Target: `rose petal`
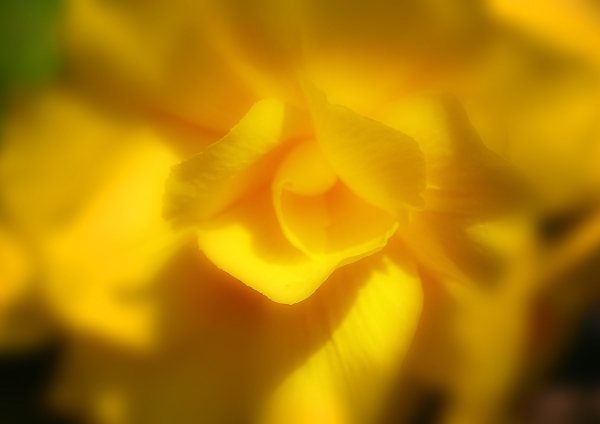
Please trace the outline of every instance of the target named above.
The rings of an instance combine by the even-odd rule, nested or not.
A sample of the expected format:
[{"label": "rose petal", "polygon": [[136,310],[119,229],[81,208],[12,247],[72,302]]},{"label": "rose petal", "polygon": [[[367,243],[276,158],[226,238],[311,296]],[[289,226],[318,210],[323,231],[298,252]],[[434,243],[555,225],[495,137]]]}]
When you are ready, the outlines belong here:
[{"label": "rose petal", "polygon": [[276,173],[272,187],[274,207],[283,232],[293,245],[310,257],[329,256],[338,258],[338,262],[349,262],[359,257],[382,248],[397,227],[396,221],[390,214],[362,200],[337,179],[337,175],[321,152],[316,141],[308,141],[300,144],[288,154]]},{"label": "rose petal", "polygon": [[[331,331],[330,339],[314,353],[282,383],[272,397],[265,415],[265,423],[304,423],[309,422],[322,423],[373,422],[374,414],[378,412],[386,390],[402,361],[414,334],[422,306],[422,294],[419,277],[413,262],[395,241],[383,251],[336,271],[327,282],[330,299],[344,298],[347,286],[363,281],[350,309],[337,327]],[[335,317],[335,302],[324,307]]]},{"label": "rose petal", "polygon": [[[269,422],[268,417],[275,422],[318,422],[318,409],[332,401],[341,414],[351,416],[371,413],[402,361],[413,336],[423,301],[419,278],[409,257],[394,243],[393,250],[387,250],[336,271],[318,292],[305,301],[295,305],[277,304],[240,284],[200,255],[193,245],[182,253],[162,277],[165,339],[158,354],[151,357],[123,355],[84,340],[77,340],[77,348],[69,357],[69,374],[63,374],[63,390],[73,398],[74,405],[94,422],[110,411],[128,422],[161,423],[175,419],[180,423]],[[339,397],[319,397],[322,393]]]},{"label": "rose petal", "polygon": [[414,140],[400,132],[371,119],[359,115],[344,107],[328,104],[323,95],[307,82],[305,87],[314,123],[317,140],[326,158],[344,183],[360,197],[370,203],[387,211],[396,216],[401,215],[401,211],[407,207],[419,208],[424,204],[419,195],[425,186],[425,164],[422,153]]},{"label": "rose petal", "polygon": [[264,184],[268,184],[280,157],[275,149],[284,142],[298,135],[302,127],[292,121],[302,117],[278,100],[264,100],[255,104],[241,121],[224,138],[210,146],[204,151],[185,161],[173,169],[167,183],[167,191],[165,205],[165,216],[178,222],[197,223],[205,220],[232,203],[241,196],[249,193]]},{"label": "rose petal", "polygon": [[15,109],[7,119],[0,162],[0,194],[4,210],[24,236],[35,255],[35,266],[40,272],[36,293],[68,328],[100,336],[128,346],[146,346],[153,338],[153,311],[155,299],[149,294],[153,279],[179,242],[181,236],[174,233],[161,216],[163,187],[171,166],[181,159],[158,135],[139,122],[127,120],[123,115],[109,113],[90,100],[59,89],[51,89],[22,109]]},{"label": "rose petal", "polygon": [[470,124],[462,106],[453,98],[429,97],[417,97],[407,98],[393,104],[380,113],[382,121],[395,128],[408,134],[415,139],[423,151],[427,162],[427,188],[422,194],[426,210],[449,213],[456,213],[480,219],[495,216],[513,208],[525,199],[526,189],[525,181],[515,167],[486,147]]},{"label": "rose petal", "polygon": [[270,192],[266,189],[248,198],[201,225],[198,231],[199,246],[213,263],[247,285],[260,292],[276,302],[292,304],[306,299],[320,286],[339,264],[340,260],[335,256],[322,255],[310,258],[290,244],[283,234],[273,208]]}]

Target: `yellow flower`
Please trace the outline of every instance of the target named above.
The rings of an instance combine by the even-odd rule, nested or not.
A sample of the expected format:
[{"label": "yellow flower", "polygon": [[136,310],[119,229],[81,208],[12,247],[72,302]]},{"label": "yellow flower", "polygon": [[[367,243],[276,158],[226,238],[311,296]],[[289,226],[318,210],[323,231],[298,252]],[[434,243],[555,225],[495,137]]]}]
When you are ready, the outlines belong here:
[{"label": "yellow flower", "polygon": [[[422,93],[446,90],[478,49],[486,31],[480,9],[465,1],[442,10],[437,1],[399,3],[317,2],[194,2],[119,4],[84,0],[69,2],[65,19],[68,85],[44,93],[23,111],[15,110],[9,117],[0,163],[2,200],[16,227],[31,240],[40,264],[40,296],[71,338],[59,399],[100,423],[233,422],[372,422],[379,415],[386,396],[411,343],[425,302],[425,319],[432,318],[432,297],[453,295],[453,303],[464,309],[465,344],[476,351],[484,327],[475,322],[489,303],[496,313],[522,293],[485,293],[486,284],[504,284],[502,271],[513,266],[499,263],[502,221],[523,198],[522,181],[511,165],[485,147],[456,99]],[[165,212],[176,224],[195,227],[198,246],[187,243],[189,233],[173,231],[161,217],[165,180],[167,184]],[[308,83],[297,83],[297,68],[326,93],[331,103]],[[477,381],[463,390],[468,393],[479,387]],[[123,346],[139,350],[124,353]]]},{"label": "yellow flower", "polygon": [[419,196],[425,185],[425,165],[422,154],[414,140],[399,132],[340,107],[330,105],[313,92],[310,106],[312,126],[303,113],[276,100],[258,102],[227,136],[174,170],[168,186],[167,215],[177,220],[197,224],[200,247],[217,266],[277,302],[292,304],[308,298],[335,269],[382,249],[405,217],[407,209],[421,206],[423,201]]},{"label": "yellow flower", "polygon": [[[357,261],[355,267],[365,269],[380,263],[364,257],[380,251],[375,257],[405,257],[404,261],[417,260],[423,272],[441,280],[453,290],[465,290],[468,295],[477,296],[478,290],[471,281],[501,283],[496,255],[477,258],[476,249],[488,249],[505,228],[492,237],[486,234],[495,226],[487,224],[511,211],[522,195],[519,177],[508,163],[484,147],[455,101],[427,96],[405,97],[381,111],[380,118],[414,137],[357,114],[341,106],[331,105],[315,89],[307,89],[307,111],[274,100],[258,102],[227,136],[173,170],[167,187],[166,214],[180,224],[196,226],[200,248],[214,264],[252,288],[280,303],[315,302],[310,295],[321,285],[332,287],[349,262]],[[350,401],[329,403],[346,390],[341,387],[332,390],[327,382],[341,377],[326,371],[334,362],[321,362],[320,353],[314,353],[308,363],[286,380],[275,396],[274,414],[280,418],[286,410],[311,410],[326,401],[323,421],[354,422],[348,416],[356,415],[366,400],[350,397]],[[392,271],[387,258],[388,269],[380,276],[399,288],[411,281]],[[422,157],[427,159],[429,182],[423,191]],[[334,340],[339,349],[360,339],[356,337]],[[512,235],[507,235],[508,250],[520,245]],[[401,330],[410,340],[411,330],[407,320]],[[417,297],[403,299],[401,305],[417,304]],[[343,380],[355,391],[351,373]],[[305,412],[317,420],[318,412]],[[311,420],[301,414],[297,422]],[[318,300],[335,303],[333,297]]]}]

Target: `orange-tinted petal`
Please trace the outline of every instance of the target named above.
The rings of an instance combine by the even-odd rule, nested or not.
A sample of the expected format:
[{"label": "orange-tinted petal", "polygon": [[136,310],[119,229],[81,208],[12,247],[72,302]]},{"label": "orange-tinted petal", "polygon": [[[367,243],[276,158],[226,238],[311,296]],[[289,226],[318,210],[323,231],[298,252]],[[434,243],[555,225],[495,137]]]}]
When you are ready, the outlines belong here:
[{"label": "orange-tinted petal", "polygon": [[282,102],[275,100],[263,100],[252,107],[238,125],[231,129],[227,136],[210,146],[206,150],[187,160],[173,169],[167,184],[167,194],[165,204],[165,215],[177,222],[198,223],[210,217],[244,195],[268,183],[280,156],[275,150],[279,146],[295,136],[304,129],[293,121],[300,118],[298,112],[292,110]]}]

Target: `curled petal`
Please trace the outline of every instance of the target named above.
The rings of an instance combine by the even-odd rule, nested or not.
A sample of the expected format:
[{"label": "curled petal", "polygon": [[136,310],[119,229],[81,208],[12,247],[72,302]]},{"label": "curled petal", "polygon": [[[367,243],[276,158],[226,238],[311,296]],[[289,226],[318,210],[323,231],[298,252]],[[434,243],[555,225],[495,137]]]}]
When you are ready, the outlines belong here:
[{"label": "curled petal", "polygon": [[268,183],[279,157],[276,148],[291,137],[298,136],[300,126],[292,121],[300,116],[291,112],[285,104],[277,100],[264,100],[255,104],[241,121],[222,139],[205,150],[174,168],[168,181],[165,210],[165,216],[178,222],[195,223],[205,220],[232,203],[245,193],[251,192],[262,185]]},{"label": "curled petal", "polygon": [[305,87],[314,123],[317,140],[326,158],[344,183],[360,197],[372,204],[396,216],[400,215],[402,210],[407,207],[418,208],[424,205],[419,193],[425,188],[425,161],[417,143],[409,136],[371,119],[359,115],[344,107],[329,104],[321,93],[307,83]]},{"label": "curled petal", "polygon": [[269,192],[265,190],[259,194],[255,194],[201,225],[198,231],[198,238],[200,247],[214,264],[251,287],[277,302],[291,304],[299,302],[307,298],[320,286],[340,263],[335,256],[325,256],[310,258],[290,244],[282,232],[276,217]]},{"label": "curled petal", "polygon": [[337,175],[321,152],[317,143],[310,141],[301,144],[289,154],[279,168],[272,186],[274,207],[283,232],[293,245],[310,257],[329,256],[338,257],[340,262],[349,262],[359,257],[382,248],[397,227],[396,221],[389,213],[370,204],[361,199],[338,180]]}]

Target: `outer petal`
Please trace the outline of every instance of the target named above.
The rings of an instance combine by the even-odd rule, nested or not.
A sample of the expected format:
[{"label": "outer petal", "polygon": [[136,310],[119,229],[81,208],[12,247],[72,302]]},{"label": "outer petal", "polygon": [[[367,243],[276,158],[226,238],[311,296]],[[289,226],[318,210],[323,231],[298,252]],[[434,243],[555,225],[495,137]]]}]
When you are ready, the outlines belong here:
[{"label": "outer petal", "polygon": [[326,343],[316,351],[278,387],[268,406],[265,416],[265,423],[278,423],[284,421],[292,423],[344,423],[373,422],[385,397],[385,392],[398,369],[411,341],[420,313],[422,302],[422,293],[416,269],[398,243],[391,243],[384,251],[338,270],[327,284],[339,284],[340,288],[352,282],[357,276],[365,272],[366,280],[347,314]]},{"label": "outer petal", "polygon": [[9,309],[11,305],[19,301],[27,287],[31,276],[31,260],[24,247],[19,241],[4,225],[0,225],[0,261],[1,266],[0,279],[0,314]]},{"label": "outer petal", "polygon": [[484,140],[501,135],[504,154],[528,177],[545,207],[563,209],[597,193],[600,182],[599,168],[600,152],[600,69],[591,57],[577,57],[574,51],[561,52],[548,47],[548,42],[543,39],[537,40],[526,36],[522,33],[505,31],[499,34],[482,66],[469,76],[464,90],[467,108]]},{"label": "outer petal", "polygon": [[479,225],[488,229],[505,219],[508,223],[525,210],[524,205],[530,200],[525,180],[514,166],[485,146],[471,125],[462,107],[455,99],[436,96],[412,96],[390,105],[381,115],[384,121],[414,137],[424,151],[427,162],[428,185],[423,194],[426,205],[424,211],[414,211],[411,222],[401,227],[398,233],[411,249],[422,264],[443,280],[466,283],[470,281],[484,282],[497,281],[503,270],[504,263],[487,241],[478,240],[471,231]]},{"label": "outer petal", "polygon": [[359,115],[344,107],[328,104],[323,95],[307,83],[306,90],[314,123],[317,140],[324,154],[343,182],[359,196],[372,204],[398,216],[405,207],[422,207],[422,200],[419,195],[425,186],[425,165],[422,153],[414,140],[402,133],[373,120]]},{"label": "outer petal", "polygon": [[[161,278],[161,292],[164,305],[161,323],[166,332],[161,347],[153,356],[133,357],[80,341],[71,352],[68,375],[64,375],[64,394],[96,422],[107,424],[118,418],[126,422],[161,424],[175,420],[182,424],[209,423],[256,422],[270,418],[278,423],[306,419],[300,422],[319,422],[318,410],[332,399],[339,413],[356,421],[368,418],[373,413],[382,392],[402,360],[417,322],[422,300],[419,279],[411,262],[401,250],[383,252],[337,270],[319,291],[304,302],[292,306],[276,304],[242,285],[197,254],[196,248],[192,245],[182,253]],[[323,392],[334,397],[318,398]]]},{"label": "outer petal", "polygon": [[70,76],[86,87],[124,102],[151,108],[187,121],[222,136],[240,119],[248,108],[259,98],[248,82],[247,76],[227,57],[225,41],[218,33],[210,30],[213,23],[218,27],[218,20],[205,1],[160,1],[149,4],[119,4],[90,0],[66,2],[63,23],[66,57]]},{"label": "outer petal", "polygon": [[275,149],[285,141],[298,135],[297,131],[299,127],[293,121],[300,118],[297,112],[293,112],[279,100],[264,100],[254,105],[240,122],[222,139],[205,150],[173,169],[167,184],[167,193],[165,211],[166,216],[180,222],[197,223],[210,217],[232,203],[239,198],[268,183],[280,154]]},{"label": "outer petal", "polygon": [[75,329],[112,338],[120,343],[142,346],[152,343],[155,335],[154,316],[157,299],[151,293],[154,278],[174,251],[180,238],[162,218],[162,187],[170,167],[180,159],[162,145],[149,133],[141,132],[133,136],[131,149],[120,158],[121,163],[94,194],[91,200],[71,222],[43,240],[42,249],[46,282],[45,293],[51,306],[62,319]]},{"label": "outer petal", "polygon": [[600,66],[600,30],[598,26],[598,11],[595,4],[584,0],[575,0],[571,1],[561,0],[520,2],[512,0],[488,0],[487,3],[495,18],[520,27],[529,33],[542,37],[546,40],[552,42],[556,47],[593,60],[596,64]]},{"label": "outer petal", "polygon": [[40,294],[52,311],[72,329],[103,336],[127,344],[139,346],[149,343],[153,335],[153,316],[154,300],[148,291],[154,277],[177,245],[180,235],[174,234],[161,217],[163,185],[171,166],[181,160],[157,135],[138,122],[130,121],[106,112],[92,102],[58,90],[46,93],[29,107],[11,115],[7,123],[0,164],[2,201],[9,216],[28,241],[40,270]]},{"label": "outer petal", "polygon": [[319,87],[325,91],[332,103],[342,104],[361,114],[370,115],[384,104],[415,89],[444,79],[461,67],[465,60],[479,52],[479,47],[486,37],[485,12],[478,2],[462,1],[443,3],[433,0],[409,0],[397,2],[385,0],[333,0],[329,1],[306,0],[298,2],[302,5],[304,63],[309,75]]},{"label": "outer petal", "polygon": [[0,352],[25,349],[35,346],[46,340],[52,326],[43,312],[39,310],[39,306],[35,300],[36,296],[34,280],[35,271],[33,258],[24,241],[7,225],[0,223]]},{"label": "outer petal", "polygon": [[378,117],[384,122],[414,138],[424,152],[427,164],[427,189],[422,193],[425,200],[425,209],[432,211],[468,215],[478,219],[494,216],[511,208],[524,197],[525,183],[515,167],[485,146],[471,125],[461,105],[454,99],[431,96],[411,96],[391,104],[379,113]]}]

